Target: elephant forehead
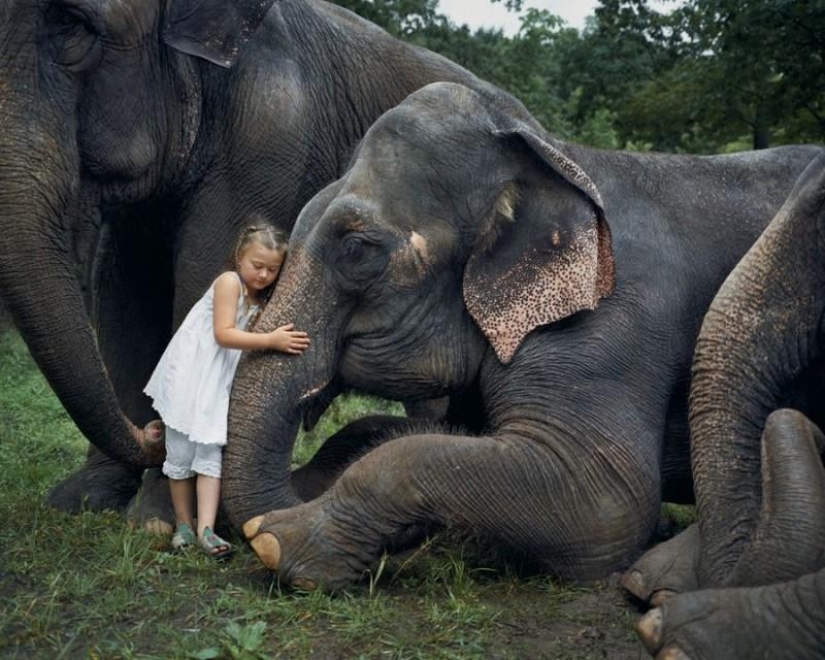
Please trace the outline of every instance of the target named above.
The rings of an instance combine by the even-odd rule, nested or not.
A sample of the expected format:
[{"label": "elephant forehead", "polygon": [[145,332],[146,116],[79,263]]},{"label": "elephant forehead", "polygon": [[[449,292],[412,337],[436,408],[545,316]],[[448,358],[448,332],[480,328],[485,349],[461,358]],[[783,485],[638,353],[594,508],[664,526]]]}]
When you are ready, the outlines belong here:
[{"label": "elephant forehead", "polygon": [[400,168],[425,168],[431,170],[454,170],[459,154],[478,151],[481,146],[483,133],[479,129],[479,123],[471,114],[459,113],[452,108],[411,105],[402,105],[386,113],[374,124],[365,137],[361,153],[371,161],[395,160]]}]

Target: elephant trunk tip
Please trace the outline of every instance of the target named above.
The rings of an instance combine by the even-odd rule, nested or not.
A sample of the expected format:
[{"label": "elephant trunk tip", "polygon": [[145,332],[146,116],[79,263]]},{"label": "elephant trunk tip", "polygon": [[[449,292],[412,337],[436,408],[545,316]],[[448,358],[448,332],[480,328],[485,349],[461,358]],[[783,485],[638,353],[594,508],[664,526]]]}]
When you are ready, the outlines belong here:
[{"label": "elephant trunk tip", "polygon": [[132,435],[135,439],[142,457],[137,461],[145,464],[146,467],[156,467],[162,465],[166,457],[165,436],[165,429],[163,423],[159,420],[153,420],[140,430],[129,421],[130,430]]}]

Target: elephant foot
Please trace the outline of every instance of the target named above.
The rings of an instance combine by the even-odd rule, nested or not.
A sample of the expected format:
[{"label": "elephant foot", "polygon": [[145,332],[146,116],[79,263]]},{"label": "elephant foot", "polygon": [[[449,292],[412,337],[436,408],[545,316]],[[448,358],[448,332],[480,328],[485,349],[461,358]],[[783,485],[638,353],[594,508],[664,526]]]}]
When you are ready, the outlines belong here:
[{"label": "elephant foot", "polygon": [[667,599],[677,594],[696,590],[699,586],[696,569],[700,547],[699,529],[697,524],[693,524],[680,534],[664,543],[657,545],[640,558],[621,578],[620,583],[623,588],[637,598],[654,606],[659,606]]},{"label": "elephant foot", "polygon": [[48,505],[70,513],[79,513],[84,510],[101,511],[105,510],[124,511],[140,486],[143,469],[112,459],[93,447],[88,454],[86,462],[81,468],[54,487],[46,496],[45,501]]},{"label": "elephant foot", "polygon": [[280,583],[302,590],[320,590],[331,592],[358,581],[378,558],[381,550],[371,553],[363,550],[371,545],[366,541],[365,532],[347,534],[333,523],[325,508],[330,502],[328,496],[318,500],[285,510],[271,512],[252,519],[243,525],[243,533],[262,562],[267,568],[276,573]]},{"label": "elephant foot", "polygon": [[726,660],[752,658],[792,659],[822,657],[821,637],[811,634],[815,629],[810,621],[804,621],[805,609],[794,610],[795,599],[788,597],[787,585],[774,585],[769,589],[743,589],[709,590],[682,594],[670,599],[659,608],[650,611],[637,623],[636,631],[649,653],[658,660]]},{"label": "elephant foot", "polygon": [[131,524],[135,526],[141,526],[151,533],[170,537],[174,530],[175,522],[175,516],[172,504],[168,481],[159,468],[150,468],[145,471],[140,489],[129,504],[127,516]]}]

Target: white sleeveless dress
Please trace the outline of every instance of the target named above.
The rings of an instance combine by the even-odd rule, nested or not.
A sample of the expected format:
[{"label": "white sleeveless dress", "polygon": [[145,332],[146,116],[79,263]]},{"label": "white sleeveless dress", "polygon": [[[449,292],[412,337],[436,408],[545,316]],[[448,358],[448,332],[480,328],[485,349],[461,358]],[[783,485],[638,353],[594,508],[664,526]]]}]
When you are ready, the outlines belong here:
[{"label": "white sleeveless dress", "polygon": [[[214,281],[205,294],[192,308],[166,348],[144,390],[153,400],[153,407],[166,425],[188,436],[191,441],[206,444],[225,445],[227,440],[227,422],[230,391],[235,371],[243,350],[220,347],[213,336]],[[244,330],[258,306],[245,304],[243,283],[238,275],[240,289],[235,327]]]}]

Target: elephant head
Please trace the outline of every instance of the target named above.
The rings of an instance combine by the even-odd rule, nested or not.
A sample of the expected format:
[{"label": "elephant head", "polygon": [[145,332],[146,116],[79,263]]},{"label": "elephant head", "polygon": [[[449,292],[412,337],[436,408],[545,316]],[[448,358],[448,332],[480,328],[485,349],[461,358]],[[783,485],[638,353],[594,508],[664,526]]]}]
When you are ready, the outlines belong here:
[{"label": "elephant head", "polygon": [[437,83],[419,90],[373,124],[356,151],[344,176],[317,195],[303,210],[293,231],[288,257],[274,296],[257,326],[263,332],[288,320],[310,333],[312,347],[299,359],[274,353],[244,355],[236,375],[230,410],[230,435],[225,457],[224,502],[234,524],[241,526],[265,512],[298,503],[290,487],[290,456],[301,415],[342,388],[353,388],[398,400],[427,399],[462,391],[476,381],[483,361],[516,361],[536,328],[593,307],[613,289],[614,275],[610,235],[597,189],[578,165],[564,155],[517,101],[498,91],[479,92],[453,83]]},{"label": "elephant head", "polygon": [[[78,272],[78,265],[94,262],[96,243],[102,232],[100,208],[139,202],[179,183],[198,136],[201,101],[201,62],[209,61],[229,67],[239,48],[259,24],[273,0],[227,2],[84,0],[6,0],[0,8],[0,152],[0,292],[40,368],[83,434],[111,456],[142,465],[158,461],[158,453],[143,450],[144,432],[134,426],[120,407],[101,356],[94,330],[94,309],[84,312],[87,273]],[[145,268],[157,268],[156,260],[147,254]]]}]

